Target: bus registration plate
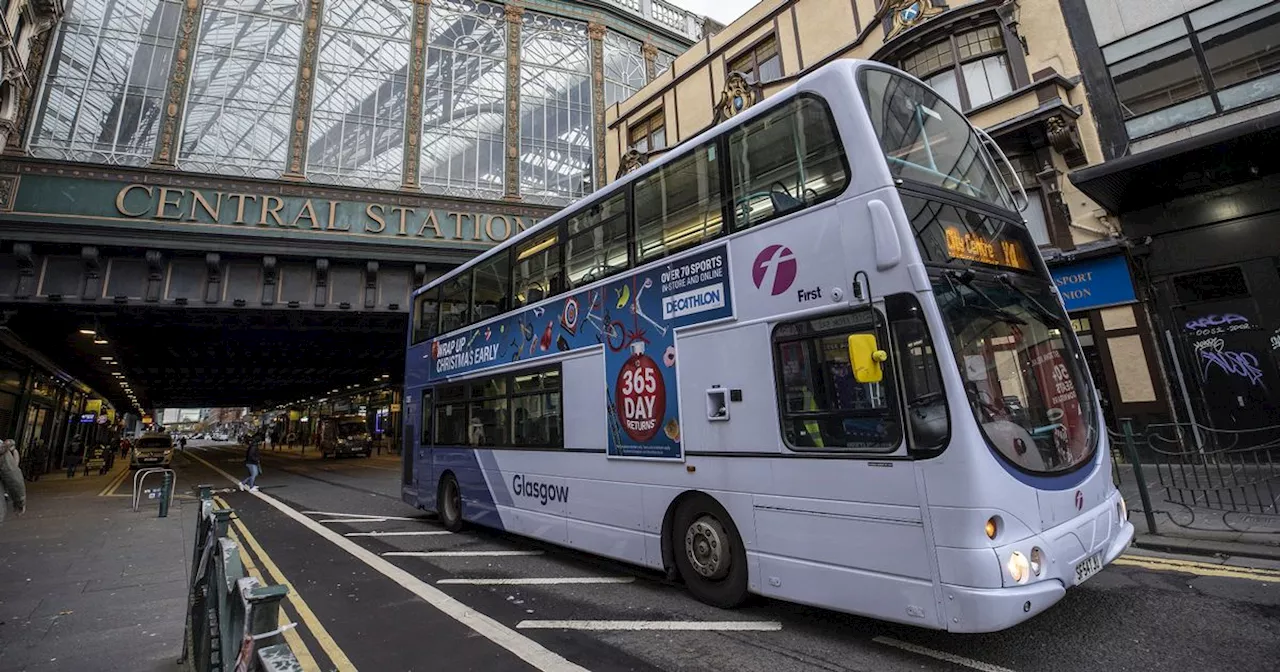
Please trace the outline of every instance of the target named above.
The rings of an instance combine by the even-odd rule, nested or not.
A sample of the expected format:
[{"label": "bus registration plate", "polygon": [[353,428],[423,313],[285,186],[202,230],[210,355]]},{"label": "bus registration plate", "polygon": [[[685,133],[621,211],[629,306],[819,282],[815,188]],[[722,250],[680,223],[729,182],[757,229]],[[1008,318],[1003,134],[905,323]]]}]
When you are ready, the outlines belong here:
[{"label": "bus registration plate", "polygon": [[1075,569],[1076,578],[1074,584],[1079,585],[1094,575],[1102,569],[1103,565],[1101,557],[1102,553],[1096,553],[1077,564]]}]

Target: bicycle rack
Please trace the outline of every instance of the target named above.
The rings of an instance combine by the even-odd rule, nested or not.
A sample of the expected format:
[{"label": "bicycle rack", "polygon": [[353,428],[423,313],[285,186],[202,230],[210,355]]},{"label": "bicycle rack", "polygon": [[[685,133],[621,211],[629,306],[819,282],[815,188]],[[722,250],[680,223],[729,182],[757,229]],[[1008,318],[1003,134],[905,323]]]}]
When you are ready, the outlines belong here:
[{"label": "bicycle rack", "polygon": [[[135,512],[138,510],[139,504],[140,484],[145,483],[145,479],[149,474],[167,472],[173,476],[173,482],[176,486],[176,474],[173,469],[167,468],[152,467],[139,470],[135,473],[133,478],[132,507]],[[173,494],[177,487],[171,487],[169,494],[169,506],[171,507],[173,498]]]}]

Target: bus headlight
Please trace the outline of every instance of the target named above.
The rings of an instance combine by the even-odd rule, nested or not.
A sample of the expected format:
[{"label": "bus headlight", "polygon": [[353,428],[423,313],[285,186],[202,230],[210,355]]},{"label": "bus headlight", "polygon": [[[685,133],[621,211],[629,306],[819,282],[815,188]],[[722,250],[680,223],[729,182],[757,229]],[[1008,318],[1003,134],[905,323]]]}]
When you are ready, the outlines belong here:
[{"label": "bus headlight", "polygon": [[1040,576],[1043,568],[1043,551],[1038,547],[1033,547],[1030,556],[1030,568],[1032,573],[1036,576]]},{"label": "bus headlight", "polygon": [[1014,551],[1010,557],[1006,565],[1007,570],[1010,576],[1013,581],[1020,584],[1024,583],[1028,580],[1030,573],[1030,568],[1029,563],[1026,557],[1018,551]]},{"label": "bus headlight", "polygon": [[997,517],[993,516],[987,520],[984,529],[986,536],[990,539],[994,540],[999,530],[999,521]]}]

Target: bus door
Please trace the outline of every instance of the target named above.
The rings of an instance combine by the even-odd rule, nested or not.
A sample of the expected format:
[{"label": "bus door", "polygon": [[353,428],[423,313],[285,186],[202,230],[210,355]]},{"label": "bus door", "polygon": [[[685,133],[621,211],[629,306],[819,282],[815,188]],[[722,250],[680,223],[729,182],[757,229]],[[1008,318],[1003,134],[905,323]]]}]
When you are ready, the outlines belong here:
[{"label": "bus door", "polygon": [[433,390],[427,389],[421,392],[420,430],[413,440],[415,447],[412,458],[418,500],[421,505],[430,508],[435,506],[435,498],[437,493],[433,462],[432,450],[434,433],[433,428],[434,409],[433,404]]}]

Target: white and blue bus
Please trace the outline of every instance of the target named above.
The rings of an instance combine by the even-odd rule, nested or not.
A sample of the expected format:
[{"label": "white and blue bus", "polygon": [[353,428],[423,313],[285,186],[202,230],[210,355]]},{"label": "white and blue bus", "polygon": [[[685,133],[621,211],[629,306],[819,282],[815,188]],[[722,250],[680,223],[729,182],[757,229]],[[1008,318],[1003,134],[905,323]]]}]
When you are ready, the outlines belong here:
[{"label": "white and blue bus", "polygon": [[1042,612],[1125,550],[1135,533],[1112,479],[1098,399],[1056,290],[994,161],[1004,157],[988,138],[922,82],[879,63],[843,60],[828,65],[416,291],[407,348],[403,499],[456,529],[467,521],[670,573],[706,603],[731,608],[753,594],[931,628],[973,632],[1002,630]]}]

